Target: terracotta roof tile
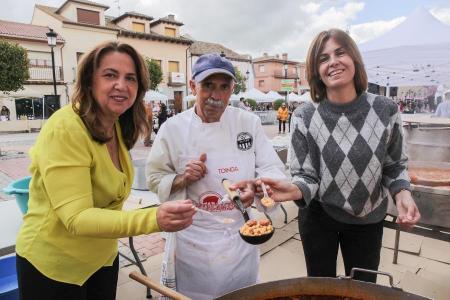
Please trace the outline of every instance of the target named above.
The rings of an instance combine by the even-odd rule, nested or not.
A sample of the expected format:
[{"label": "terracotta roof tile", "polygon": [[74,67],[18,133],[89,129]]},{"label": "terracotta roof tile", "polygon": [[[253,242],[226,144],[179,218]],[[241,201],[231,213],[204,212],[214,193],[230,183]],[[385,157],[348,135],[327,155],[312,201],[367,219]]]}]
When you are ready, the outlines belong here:
[{"label": "terracotta roof tile", "polygon": [[56,10],[59,8],[49,6],[41,5],[36,4],[35,7],[45,12],[50,15],[54,16],[56,18],[61,21],[69,21],[68,19],[56,13]]},{"label": "terracotta roof tile", "polygon": [[40,9],[48,14],[61,21],[64,23],[72,24],[82,26],[97,28],[118,30],[121,28],[116,25],[110,22],[109,17],[106,17],[106,26],[96,25],[89,24],[76,22],[64,17],[63,16],[56,13],[57,9],[58,8],[48,6],[40,5],[35,5],[35,7]]},{"label": "terracotta roof tile", "polygon": [[148,15],[143,14],[132,11],[128,12],[126,12],[120,16],[116,18],[115,18],[111,21],[115,23],[127,17],[135,17],[142,18],[147,20],[152,21],[154,18]]},{"label": "terracotta roof tile", "polygon": [[175,21],[174,15],[168,15],[168,16],[161,18],[151,23],[151,26],[154,26],[160,23],[166,23],[175,25],[179,26],[183,26],[184,25],[183,23],[176,20]]},{"label": "terracotta roof tile", "polygon": [[192,55],[201,55],[209,53],[217,53],[219,54],[223,52],[226,56],[228,58],[234,60],[242,61],[246,61],[250,62],[252,58],[248,55],[241,55],[228,48],[227,48],[222,45],[215,43],[211,43],[199,41],[195,41],[190,47],[190,51]]},{"label": "terracotta roof tile", "polygon": [[[23,39],[35,40],[40,41],[47,42],[47,38],[46,34],[50,29],[47,27],[28,24],[0,20],[0,37],[16,38]],[[59,34],[57,37],[57,42],[62,43],[66,42]]]},{"label": "terracotta roof tile", "polygon": [[299,64],[300,62],[288,59],[289,60],[286,60],[279,56],[275,55],[273,56],[265,56],[254,58],[253,61],[254,63],[261,62],[273,62],[282,63],[286,62],[289,64]]},{"label": "terracotta roof tile", "polygon": [[193,41],[187,38],[183,37],[171,37],[163,35],[153,32],[149,33],[145,33],[127,30],[122,28],[119,32],[119,36],[127,36],[137,38],[142,38],[152,40],[156,40],[169,42],[185,44],[189,45],[193,43]]},{"label": "terracotta roof tile", "polygon": [[67,4],[70,2],[72,2],[89,5],[98,7],[106,9],[110,8],[106,5],[91,1],[83,0],[67,0],[58,8],[56,10],[57,13]]}]

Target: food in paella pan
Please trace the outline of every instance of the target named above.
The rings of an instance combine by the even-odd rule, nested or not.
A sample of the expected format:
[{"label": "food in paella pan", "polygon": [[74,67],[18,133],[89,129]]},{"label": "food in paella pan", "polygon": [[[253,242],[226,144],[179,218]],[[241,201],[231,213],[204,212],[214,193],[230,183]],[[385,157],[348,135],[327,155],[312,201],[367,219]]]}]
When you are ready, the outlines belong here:
[{"label": "food in paella pan", "polygon": [[240,233],[243,235],[248,236],[259,236],[263,235],[268,234],[273,231],[273,228],[271,222],[267,219],[263,219],[259,220],[250,220],[245,223],[240,229]]},{"label": "food in paella pan", "polygon": [[411,183],[419,185],[432,186],[450,186],[450,170],[443,169],[431,167],[411,167],[409,170],[409,174],[411,181]]}]

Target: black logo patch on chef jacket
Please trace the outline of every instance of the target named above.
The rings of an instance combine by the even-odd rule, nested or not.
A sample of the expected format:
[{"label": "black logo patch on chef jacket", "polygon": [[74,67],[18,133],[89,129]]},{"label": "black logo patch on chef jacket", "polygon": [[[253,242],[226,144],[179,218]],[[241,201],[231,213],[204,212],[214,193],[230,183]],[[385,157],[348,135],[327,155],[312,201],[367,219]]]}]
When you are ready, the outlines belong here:
[{"label": "black logo patch on chef jacket", "polygon": [[237,146],[239,150],[246,151],[252,148],[253,140],[253,138],[251,134],[247,132],[242,132],[238,134],[237,139]]}]

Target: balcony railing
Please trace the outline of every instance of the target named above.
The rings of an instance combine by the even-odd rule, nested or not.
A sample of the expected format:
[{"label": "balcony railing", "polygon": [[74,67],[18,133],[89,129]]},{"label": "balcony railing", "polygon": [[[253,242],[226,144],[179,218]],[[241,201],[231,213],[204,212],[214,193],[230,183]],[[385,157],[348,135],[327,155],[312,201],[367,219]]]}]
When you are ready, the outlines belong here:
[{"label": "balcony railing", "polygon": [[[29,69],[29,79],[27,80],[40,81],[53,81],[52,68],[51,66],[30,66]],[[63,71],[62,67],[60,66],[56,66],[55,69],[55,77],[56,81],[62,81],[64,80]]]},{"label": "balcony railing", "polygon": [[284,79],[284,78],[289,79],[299,79],[299,74],[295,73],[296,74],[292,74],[288,69],[287,76],[286,78],[285,76],[285,72],[283,71],[274,71],[274,76],[275,78],[279,78]]}]

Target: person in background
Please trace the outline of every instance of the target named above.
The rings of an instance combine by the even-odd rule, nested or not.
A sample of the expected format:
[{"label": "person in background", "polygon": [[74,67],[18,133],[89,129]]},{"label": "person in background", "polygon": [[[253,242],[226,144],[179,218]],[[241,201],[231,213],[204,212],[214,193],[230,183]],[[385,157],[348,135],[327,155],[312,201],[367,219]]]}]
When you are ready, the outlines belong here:
[{"label": "person in background", "polygon": [[241,110],[242,109],[247,110],[247,105],[245,99],[242,97],[241,96],[238,106]]},{"label": "person in background", "polygon": [[2,106],[2,108],[0,112],[0,116],[2,121],[9,121],[10,119],[10,111],[6,106]]},{"label": "person in background", "polygon": [[[228,106],[234,88],[236,77],[234,68],[229,60],[217,54],[206,54],[199,57],[192,69],[192,79],[189,84],[196,101],[194,107],[175,116],[163,124],[154,142],[148,158],[146,172],[149,189],[158,194],[160,201],[165,203],[177,199],[190,198],[201,211],[195,215],[193,226],[167,237],[162,272],[162,283],[195,300],[212,299],[236,289],[255,284],[258,276],[259,258],[259,247],[245,243],[239,235],[239,228],[245,223],[241,213],[224,197],[225,191],[222,185],[222,178],[236,181],[263,176],[274,178],[285,178],[281,161],[264,133],[259,117],[245,110]],[[246,208],[254,202],[253,184],[242,187],[241,199]],[[223,218],[233,219],[235,222],[223,223]]]},{"label": "person in background", "polygon": [[287,121],[289,116],[289,112],[287,108],[285,103],[283,103],[278,109],[277,114],[277,118],[279,122],[279,134],[281,134],[281,129],[283,134],[285,133],[286,125],[286,121]]},{"label": "person in background", "polygon": [[143,100],[149,85],[148,74],[145,63],[135,49],[124,43],[106,42],[84,55],[79,65],[75,89],[71,103],[55,112],[45,124],[30,152],[32,177],[29,188],[28,210],[17,238],[17,274],[20,300],[46,299],[55,300],[115,299],[118,275],[118,238],[163,231],[171,232],[186,228],[192,223],[195,210],[190,200],[180,200],[163,204],[157,208],[149,208],[122,212],[122,206],[130,193],[134,172],[129,152],[139,137],[145,134],[148,129]]},{"label": "person in background", "polygon": [[160,109],[158,113],[158,127],[161,128],[162,124],[166,121],[168,117],[168,113],[167,106],[163,103],[160,104]]},{"label": "person in background", "polygon": [[[338,29],[330,29],[317,35],[310,46],[306,61],[308,81],[313,101],[303,104],[295,113],[295,127],[291,138],[290,167],[292,178],[291,183],[269,179],[262,179],[269,187],[269,193],[276,202],[292,200],[299,206],[299,229],[305,256],[308,276],[335,277],[338,248],[341,249],[347,276],[354,267],[377,270],[379,265],[383,230],[383,221],[386,215],[388,203],[388,191],[394,200],[398,211],[397,223],[410,228],[419,221],[420,214],[411,195],[401,118],[396,103],[385,97],[366,93],[368,83],[361,56],[356,44],[347,33]],[[354,279],[376,282],[376,275],[357,272]]]},{"label": "person in background", "polygon": [[400,100],[398,106],[399,104],[399,110],[401,114],[405,109],[405,102],[402,100]]},{"label": "person in background", "polygon": [[295,108],[294,104],[292,104],[288,106],[289,113],[288,122],[288,132],[291,132],[291,123],[292,115],[295,109]]},{"label": "person in background", "polygon": [[442,102],[438,105],[434,114],[435,117],[443,117],[450,118],[450,93],[448,93],[444,101]]},{"label": "person in background", "polygon": [[[150,129],[151,128],[153,127],[153,110],[152,106],[150,102],[149,102],[145,104],[145,106],[146,118]],[[152,132],[152,130],[148,130],[144,140],[144,146],[147,147],[151,146],[152,142],[151,138]]]}]

